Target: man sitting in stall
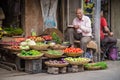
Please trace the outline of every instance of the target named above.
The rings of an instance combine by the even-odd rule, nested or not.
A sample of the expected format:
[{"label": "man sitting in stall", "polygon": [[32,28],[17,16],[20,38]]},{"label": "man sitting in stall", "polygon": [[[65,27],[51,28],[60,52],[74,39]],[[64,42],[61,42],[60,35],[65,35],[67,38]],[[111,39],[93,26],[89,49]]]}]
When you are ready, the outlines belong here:
[{"label": "man sitting in stall", "polygon": [[89,17],[84,15],[83,12],[84,11],[80,8],[78,8],[77,10],[76,8],[75,14],[76,12],[76,16],[73,21],[72,26],[68,26],[67,30],[67,34],[66,38],[67,36],[69,43],[70,41],[71,47],[76,47],[74,45],[74,41],[75,39],[80,40],[80,49],[81,47],[84,51],[85,53],[87,48],[88,47],[86,47],[88,42],[91,41],[92,37],[92,34],[91,21]]}]

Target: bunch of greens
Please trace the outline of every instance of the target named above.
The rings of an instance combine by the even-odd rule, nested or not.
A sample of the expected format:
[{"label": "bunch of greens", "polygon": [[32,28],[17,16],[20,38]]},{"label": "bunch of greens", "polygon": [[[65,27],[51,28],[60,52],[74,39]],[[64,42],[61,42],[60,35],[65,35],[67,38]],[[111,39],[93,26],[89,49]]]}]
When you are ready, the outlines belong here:
[{"label": "bunch of greens", "polygon": [[92,63],[85,64],[85,67],[89,68],[90,67],[100,67],[102,69],[106,69],[107,67],[107,63],[105,62],[99,62],[95,63],[91,64]]},{"label": "bunch of greens", "polygon": [[56,43],[60,44],[61,42],[61,40],[59,36],[54,32],[52,34],[52,38]]},{"label": "bunch of greens", "polygon": [[6,34],[13,35],[21,35],[23,32],[22,28],[18,27],[14,28],[15,27],[7,27],[9,28],[4,28],[4,32],[5,31],[8,33]]},{"label": "bunch of greens", "polygon": [[21,52],[21,56],[34,56],[42,54],[41,53],[41,52],[34,50],[27,51],[23,50]]},{"label": "bunch of greens", "polygon": [[59,51],[53,50],[48,50],[47,53],[50,54],[61,55],[63,54]]}]

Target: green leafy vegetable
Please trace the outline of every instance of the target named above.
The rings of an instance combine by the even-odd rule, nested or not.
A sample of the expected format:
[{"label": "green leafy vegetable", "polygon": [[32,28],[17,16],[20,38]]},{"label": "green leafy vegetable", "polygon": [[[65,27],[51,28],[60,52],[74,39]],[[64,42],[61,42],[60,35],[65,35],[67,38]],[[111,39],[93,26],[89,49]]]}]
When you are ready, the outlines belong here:
[{"label": "green leafy vegetable", "polygon": [[53,50],[48,50],[47,53],[50,54],[61,55],[63,54],[59,51]]},{"label": "green leafy vegetable", "polygon": [[59,36],[54,32],[52,34],[52,38],[56,43],[60,44],[61,42],[61,40]]},{"label": "green leafy vegetable", "polygon": [[89,68],[90,67],[100,67],[102,69],[106,69],[107,67],[107,63],[105,62],[98,62],[96,63],[91,64],[93,63],[84,64],[86,65],[84,66]]},{"label": "green leafy vegetable", "polygon": [[40,52],[36,50],[32,50],[28,51],[22,50],[21,52],[21,56],[34,56],[42,54],[40,53],[42,52]]},{"label": "green leafy vegetable", "polygon": [[12,27],[7,27],[9,28],[4,28],[4,32],[5,31],[8,33],[6,34],[13,35],[19,35],[23,33],[23,30],[19,27],[16,28]]}]

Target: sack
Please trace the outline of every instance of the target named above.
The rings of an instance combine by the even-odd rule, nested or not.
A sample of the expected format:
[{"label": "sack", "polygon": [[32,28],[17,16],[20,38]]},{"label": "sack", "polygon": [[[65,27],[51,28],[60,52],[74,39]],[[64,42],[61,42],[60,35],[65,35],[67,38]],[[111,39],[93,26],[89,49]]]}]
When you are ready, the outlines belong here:
[{"label": "sack", "polygon": [[113,47],[111,48],[110,49],[110,53],[107,55],[109,55],[109,59],[116,60],[118,59],[118,47]]}]

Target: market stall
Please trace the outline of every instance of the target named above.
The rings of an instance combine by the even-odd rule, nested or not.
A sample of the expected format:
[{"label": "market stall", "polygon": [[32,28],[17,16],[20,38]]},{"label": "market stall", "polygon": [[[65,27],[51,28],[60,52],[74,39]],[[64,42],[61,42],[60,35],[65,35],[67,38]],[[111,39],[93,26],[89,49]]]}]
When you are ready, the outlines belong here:
[{"label": "market stall", "polygon": [[[47,70],[49,66],[54,67],[58,66],[58,70],[60,66],[67,66],[69,64],[66,60],[70,60],[64,58],[70,57],[78,57],[84,52],[79,48],[66,48],[69,46],[65,46],[65,43],[63,44],[58,36],[54,31],[52,35],[34,36],[30,36],[26,38],[22,37],[9,37],[3,38],[0,43],[1,48],[0,46],[1,62],[2,64],[6,63],[6,65],[9,65],[9,69],[12,70],[25,70],[25,72],[32,73],[37,73],[42,72],[43,68],[43,67]],[[62,59],[66,59],[64,60]],[[51,64],[52,62],[52,66]],[[45,67],[46,65],[46,69]],[[45,64],[46,63],[48,64]],[[49,70],[48,71],[49,73]]]},{"label": "market stall", "polygon": [[[85,52],[80,48],[76,47],[76,48],[69,47],[69,42],[64,42],[62,37],[61,39],[59,32],[56,32],[53,28],[52,32],[51,29],[47,29],[42,35],[36,36],[35,32],[32,32],[32,36],[25,37],[19,36],[20,37],[16,36],[8,37],[3,37],[0,43],[0,50],[1,60],[0,62],[4,68],[6,66],[7,69],[12,70],[19,70],[24,71],[28,73],[39,73],[44,72],[52,74],[68,73],[73,72],[80,72],[84,71],[84,65],[90,62],[91,60],[91,59],[83,57],[82,58],[82,54]],[[95,50],[96,49],[96,45],[94,46],[93,42],[89,42],[91,43],[86,46],[89,48],[91,48],[91,44],[92,44],[92,48],[93,46]]]}]

